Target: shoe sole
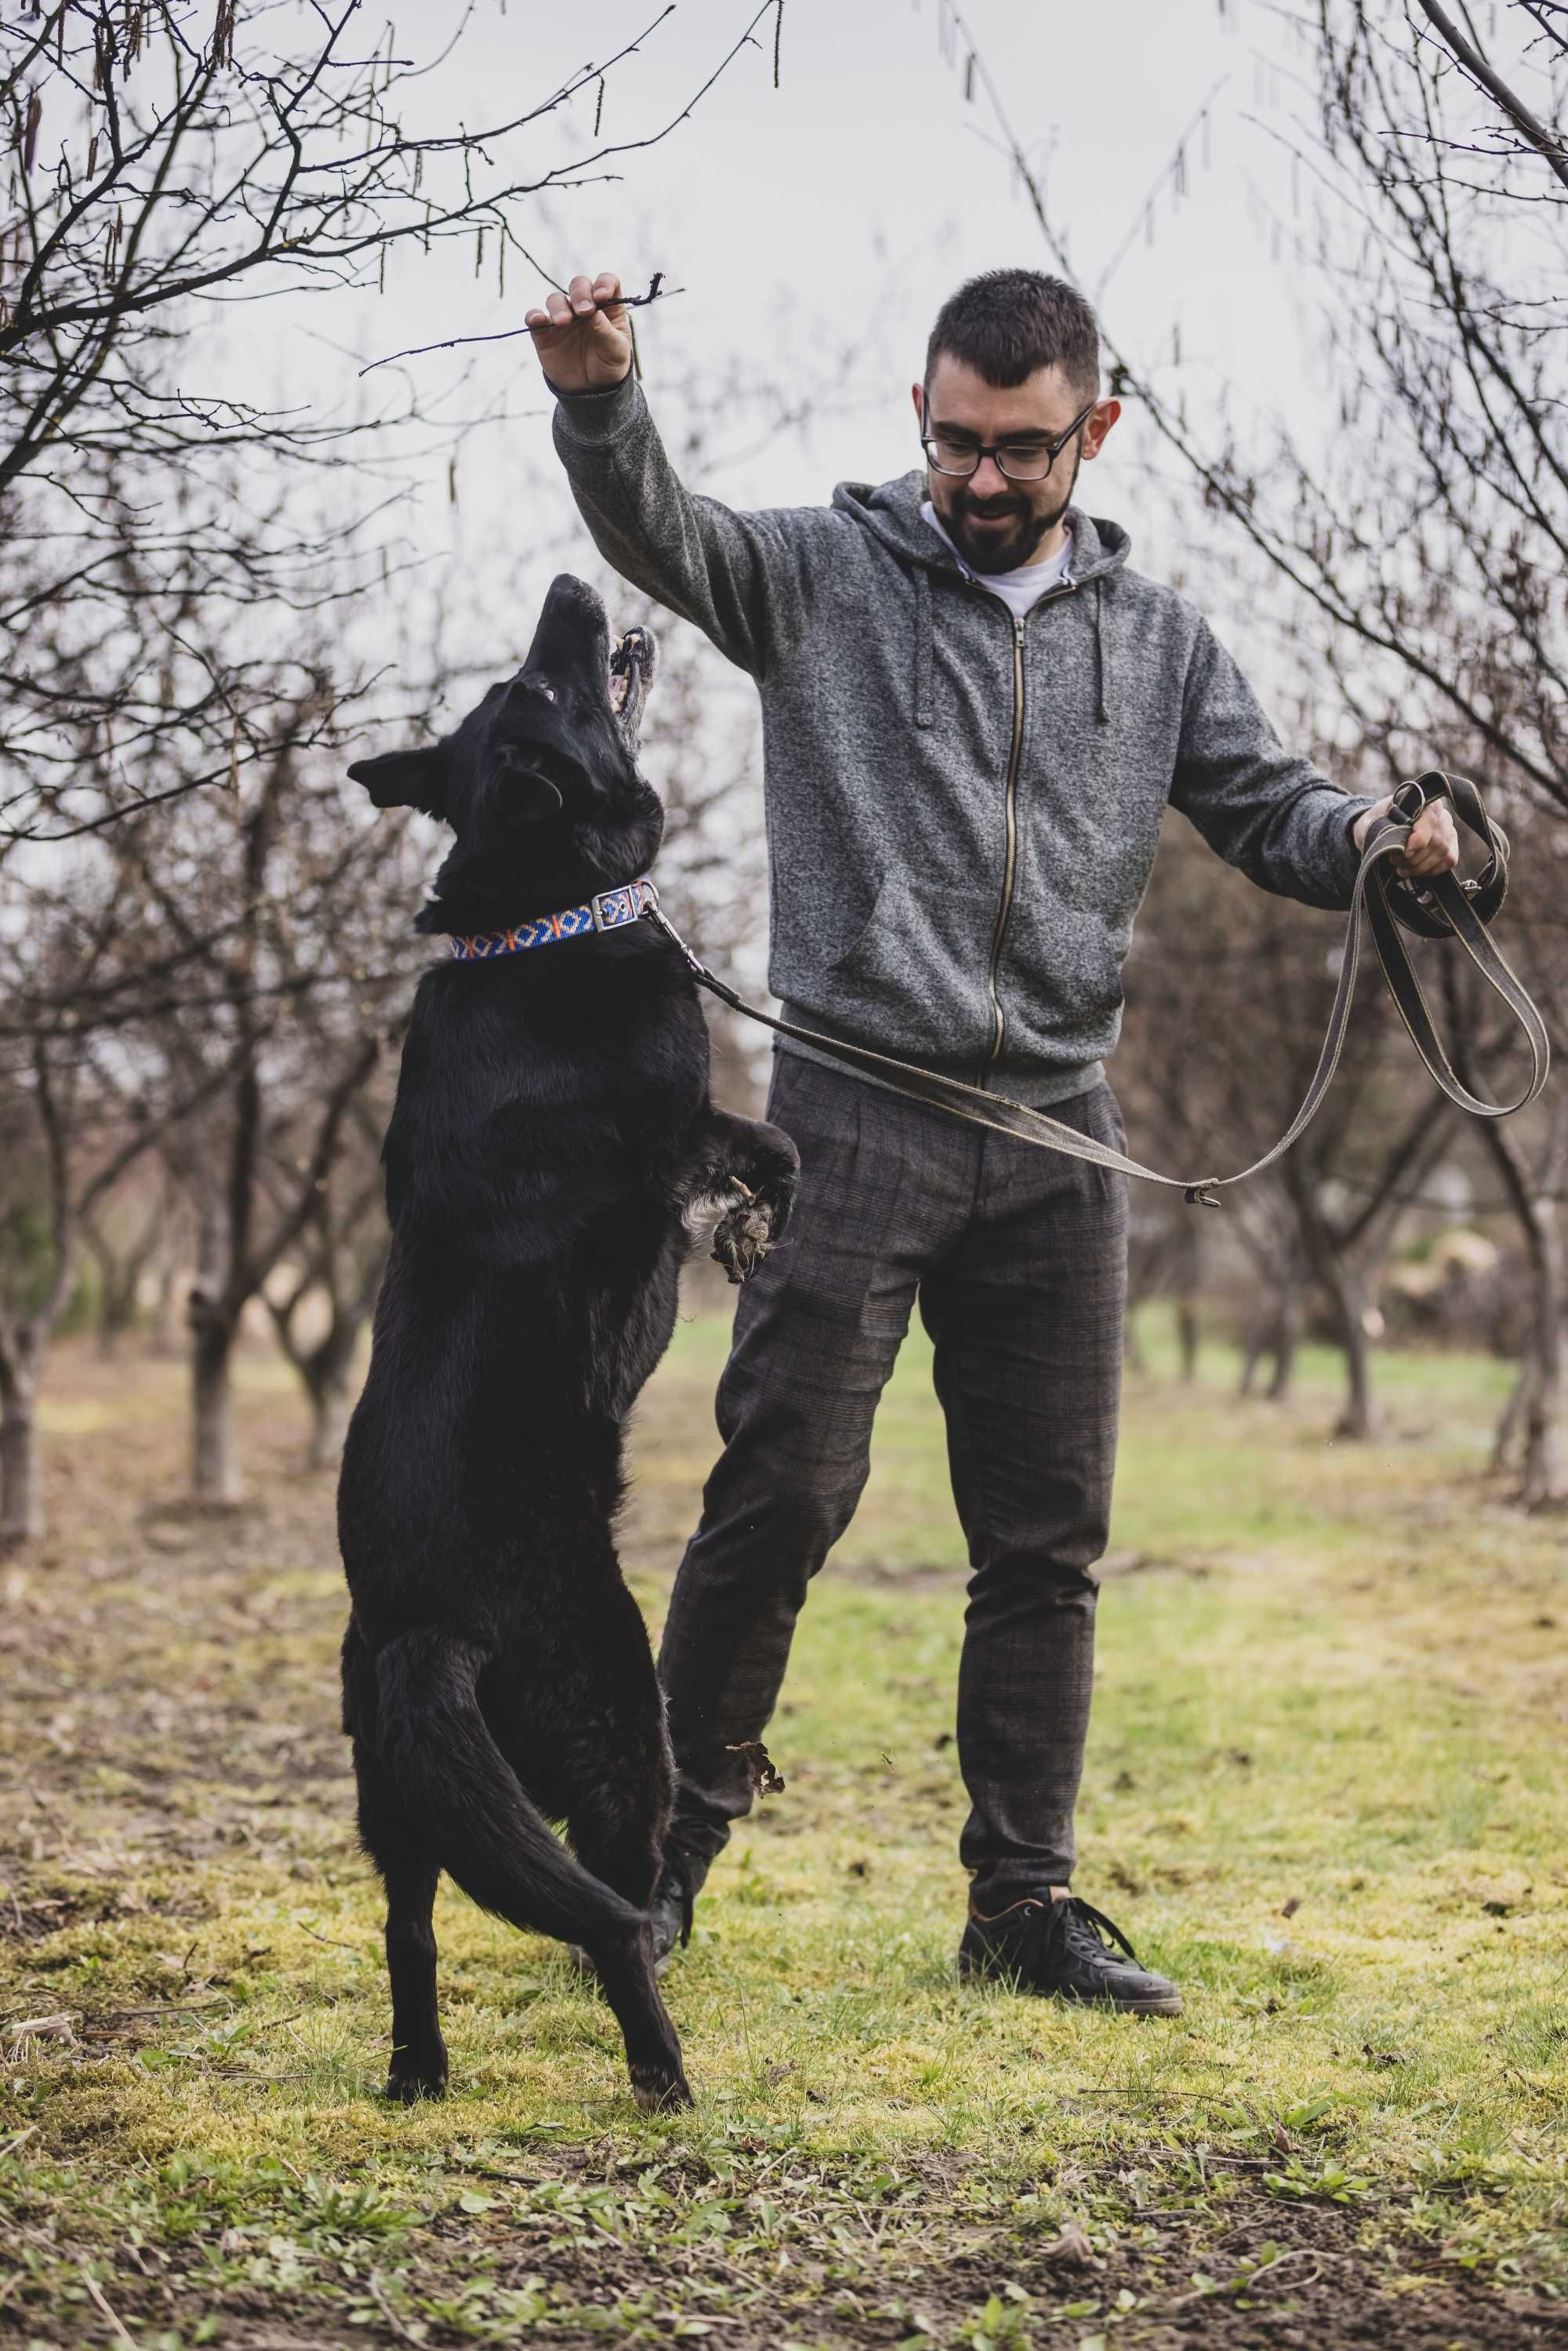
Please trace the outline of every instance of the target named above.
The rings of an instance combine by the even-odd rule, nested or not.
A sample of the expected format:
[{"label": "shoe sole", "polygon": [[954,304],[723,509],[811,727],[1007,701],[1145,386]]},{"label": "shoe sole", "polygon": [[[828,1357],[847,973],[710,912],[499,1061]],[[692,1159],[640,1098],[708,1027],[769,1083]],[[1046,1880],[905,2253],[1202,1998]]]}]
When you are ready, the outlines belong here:
[{"label": "shoe sole", "polygon": [[1042,1987],[1021,1983],[1017,1977],[969,1964],[960,1964],[958,1971],[961,1980],[998,1984],[1022,1996],[1048,1998],[1119,2014],[1159,2016],[1176,2016],[1184,2013],[1184,2002],[1179,1991],[1140,2001],[1116,1999],[1111,1995],[1090,1997],[1065,1987]]}]

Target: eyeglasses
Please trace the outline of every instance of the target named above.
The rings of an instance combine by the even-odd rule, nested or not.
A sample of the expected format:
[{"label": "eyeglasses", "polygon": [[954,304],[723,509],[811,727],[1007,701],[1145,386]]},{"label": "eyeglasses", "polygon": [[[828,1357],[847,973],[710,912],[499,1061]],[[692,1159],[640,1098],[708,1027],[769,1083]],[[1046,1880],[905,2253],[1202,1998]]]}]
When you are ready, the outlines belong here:
[{"label": "eyeglasses", "polygon": [[960,477],[972,476],[986,457],[991,457],[1005,478],[1019,482],[1041,480],[1050,474],[1058,457],[1099,404],[1097,396],[1086,405],[1061,434],[1051,439],[1042,435],[1027,442],[985,444],[956,437],[942,427],[921,439],[930,467],[944,475]]}]

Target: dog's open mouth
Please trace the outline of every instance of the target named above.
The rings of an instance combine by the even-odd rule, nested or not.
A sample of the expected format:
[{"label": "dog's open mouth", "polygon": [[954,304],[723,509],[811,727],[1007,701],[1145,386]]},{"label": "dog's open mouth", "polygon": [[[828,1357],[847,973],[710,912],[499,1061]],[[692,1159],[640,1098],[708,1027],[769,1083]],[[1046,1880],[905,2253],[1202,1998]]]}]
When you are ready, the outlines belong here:
[{"label": "dog's open mouth", "polygon": [[618,718],[634,716],[649,683],[653,656],[653,641],[649,632],[635,626],[616,641],[610,657],[609,693],[612,708]]}]

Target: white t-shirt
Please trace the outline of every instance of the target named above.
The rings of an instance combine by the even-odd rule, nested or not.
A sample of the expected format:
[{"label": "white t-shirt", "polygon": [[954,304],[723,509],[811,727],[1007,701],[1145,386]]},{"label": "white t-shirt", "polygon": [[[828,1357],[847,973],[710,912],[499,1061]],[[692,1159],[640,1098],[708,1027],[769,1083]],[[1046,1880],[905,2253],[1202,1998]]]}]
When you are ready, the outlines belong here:
[{"label": "white t-shirt", "polygon": [[967,576],[1004,601],[1016,618],[1022,619],[1043,594],[1069,576],[1072,548],[1071,530],[1067,533],[1062,547],[1043,561],[1024,565],[1001,573],[976,573],[942,524],[929,499],[920,508],[922,519],[931,527],[956,558]]}]

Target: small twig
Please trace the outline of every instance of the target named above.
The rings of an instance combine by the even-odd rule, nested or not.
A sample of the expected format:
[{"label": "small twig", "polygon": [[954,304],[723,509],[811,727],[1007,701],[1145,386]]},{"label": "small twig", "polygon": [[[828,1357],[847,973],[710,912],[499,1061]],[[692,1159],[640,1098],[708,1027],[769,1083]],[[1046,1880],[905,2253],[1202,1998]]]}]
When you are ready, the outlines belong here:
[{"label": "small twig", "polygon": [[[490,343],[532,334],[533,329],[526,326],[487,334],[458,336],[428,345],[401,350],[372,362],[359,371],[360,377],[397,360],[467,345]],[[686,289],[663,286],[663,272],[655,272],[644,295],[631,296],[623,294],[596,298],[593,307],[597,311],[619,307],[629,312],[683,292]],[[635,331],[628,320],[635,351]]]},{"label": "small twig", "polygon": [[327,1937],[309,1928],[303,1920],[297,1919],[293,1922],[306,1934],[323,1945],[350,1952],[358,1959],[364,1959],[365,1953],[361,1948],[338,1939]]},{"label": "small twig", "polygon": [[103,2294],[84,2265],[78,2265],[80,2274],[93,2301],[111,2328],[116,2338],[131,2351],[139,2351],[135,2341],[115,2313]]},{"label": "small twig", "polygon": [[416,2344],[418,2339],[398,2316],[390,2305],[380,2282],[380,2272],[373,2269],[369,2273],[367,2283],[371,2296],[394,2334],[402,2340]]},{"label": "small twig", "polygon": [[163,2003],[152,2006],[108,2011],[102,2017],[85,2019],[89,2029],[108,2028],[125,2021],[161,2015],[198,2014],[225,2004],[221,1998],[199,2002]]},{"label": "small twig", "polygon": [[28,2126],[0,2146],[0,2158],[5,2158],[16,2152],[26,2140],[37,2133],[37,2126]]}]

